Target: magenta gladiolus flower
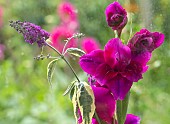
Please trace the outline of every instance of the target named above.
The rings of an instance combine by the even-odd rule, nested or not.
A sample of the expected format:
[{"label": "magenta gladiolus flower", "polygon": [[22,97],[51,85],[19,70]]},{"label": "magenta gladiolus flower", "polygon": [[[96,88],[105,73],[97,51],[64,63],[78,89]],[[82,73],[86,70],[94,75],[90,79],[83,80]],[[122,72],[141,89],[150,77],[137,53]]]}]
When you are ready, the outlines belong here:
[{"label": "magenta gladiolus flower", "polygon": [[10,26],[16,29],[18,33],[19,33],[23,34],[25,41],[29,43],[30,44],[32,44],[36,42],[37,43],[39,47],[41,47],[45,45],[46,45],[46,40],[49,38],[50,34],[46,31],[42,29],[41,28],[41,27],[29,22],[14,21],[10,21]]},{"label": "magenta gladiolus flower", "polygon": [[126,119],[124,124],[140,124],[140,118],[139,117],[132,114],[127,114],[126,117]]},{"label": "magenta gladiolus flower", "polygon": [[100,49],[100,45],[95,39],[90,37],[87,37],[83,39],[81,45],[82,49],[87,53],[89,53],[94,50],[99,49]]},{"label": "magenta gladiolus flower", "polygon": [[132,85],[133,82],[137,82],[138,80],[142,78],[142,74],[145,68],[145,66],[140,65],[140,62],[131,60],[131,51],[129,47],[125,45],[117,38],[113,38],[106,44],[104,50],[95,50],[90,53],[85,55],[80,58],[80,62],[79,62],[82,69],[89,74],[95,79],[96,79],[99,84],[106,87],[113,93],[114,97],[117,101],[117,99],[123,100],[127,93],[130,89]]},{"label": "magenta gladiolus flower", "polygon": [[[64,26],[60,26],[58,27],[57,27],[52,31],[51,36],[51,41],[52,39],[51,45],[57,49],[61,52],[62,52],[65,42],[64,40],[65,40],[73,35],[74,33],[73,31],[68,29],[68,28]],[[67,45],[67,47],[65,48],[76,47],[77,45],[76,39],[71,39]]]},{"label": "magenta gladiolus flower", "polygon": [[105,9],[106,20],[109,26],[112,27],[113,30],[122,30],[127,23],[127,13],[125,9],[117,2],[115,2],[111,3],[111,4],[107,6],[106,11]]}]

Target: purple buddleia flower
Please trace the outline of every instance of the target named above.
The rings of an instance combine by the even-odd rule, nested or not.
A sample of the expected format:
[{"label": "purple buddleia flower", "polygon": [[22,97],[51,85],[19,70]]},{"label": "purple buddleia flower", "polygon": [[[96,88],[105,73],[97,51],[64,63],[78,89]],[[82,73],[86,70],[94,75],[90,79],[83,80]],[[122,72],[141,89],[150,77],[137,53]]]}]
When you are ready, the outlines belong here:
[{"label": "purple buddleia flower", "polygon": [[29,22],[14,21],[10,21],[10,26],[14,28],[14,30],[15,28],[17,32],[23,34],[24,38],[27,43],[32,44],[35,42],[37,42],[38,46],[41,47],[45,45],[46,45],[46,40],[49,38],[50,34],[46,31],[41,28],[41,27]]},{"label": "purple buddleia flower", "polygon": [[106,20],[109,26],[112,27],[113,30],[122,30],[127,23],[127,13],[125,9],[118,3],[120,2],[115,2],[111,3],[111,4],[107,6],[106,11],[105,9]]}]

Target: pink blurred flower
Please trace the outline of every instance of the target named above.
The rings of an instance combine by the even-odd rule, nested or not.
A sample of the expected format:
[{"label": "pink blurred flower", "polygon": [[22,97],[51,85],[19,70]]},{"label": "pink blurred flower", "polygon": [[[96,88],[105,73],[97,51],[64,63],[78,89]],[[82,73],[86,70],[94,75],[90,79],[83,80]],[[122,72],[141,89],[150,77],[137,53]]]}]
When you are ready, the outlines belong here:
[{"label": "pink blurred flower", "polygon": [[0,60],[3,60],[4,58],[4,54],[5,46],[1,44],[0,45]]},{"label": "pink blurred flower", "polygon": [[[65,42],[64,40],[65,40],[73,35],[74,33],[73,31],[68,29],[67,27],[63,26],[59,26],[55,28],[54,29],[51,34],[51,41],[52,39],[51,45],[57,49],[61,52],[62,52]],[[67,47],[65,48],[75,47],[77,46],[77,42],[76,39],[71,39],[67,45]]]},{"label": "pink blurred flower", "polygon": [[99,49],[100,49],[100,45],[95,39],[90,37],[87,37],[83,39],[81,43],[81,46],[83,50],[87,53],[89,53],[94,50]]},{"label": "pink blurred flower", "polygon": [[3,9],[0,5],[0,29],[2,27],[3,23]]},{"label": "pink blurred flower", "polygon": [[58,7],[57,12],[61,20],[63,25],[65,25],[70,29],[74,30],[78,28],[79,24],[78,22],[76,10],[74,6],[69,2],[62,2]]}]

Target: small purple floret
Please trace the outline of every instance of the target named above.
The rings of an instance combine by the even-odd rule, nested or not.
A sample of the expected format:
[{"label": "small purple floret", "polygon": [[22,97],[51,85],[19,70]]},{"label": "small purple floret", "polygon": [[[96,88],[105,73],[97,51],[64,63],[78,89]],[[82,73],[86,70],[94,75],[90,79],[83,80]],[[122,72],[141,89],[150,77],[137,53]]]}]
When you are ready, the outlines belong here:
[{"label": "small purple floret", "polygon": [[41,28],[41,27],[29,22],[14,21],[10,21],[10,26],[14,28],[14,30],[15,28],[17,32],[23,34],[25,41],[29,43],[30,44],[34,44],[32,43],[37,42],[38,46],[41,47],[46,45],[46,41],[49,37],[51,35],[46,31]]}]

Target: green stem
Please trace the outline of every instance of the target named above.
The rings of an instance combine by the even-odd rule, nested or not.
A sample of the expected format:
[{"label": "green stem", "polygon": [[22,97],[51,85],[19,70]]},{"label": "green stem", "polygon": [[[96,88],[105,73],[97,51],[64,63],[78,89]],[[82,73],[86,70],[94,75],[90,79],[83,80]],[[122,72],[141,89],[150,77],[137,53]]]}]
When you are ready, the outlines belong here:
[{"label": "green stem", "polygon": [[124,124],[126,117],[128,105],[129,101],[130,91],[129,91],[126,96],[124,100],[117,100],[116,106],[117,105],[116,111],[117,115],[118,124]]},{"label": "green stem", "polygon": [[117,100],[116,104],[117,106],[116,110],[117,116],[118,124],[123,124],[122,121],[122,117],[121,119],[122,115],[122,101],[121,100]]},{"label": "green stem", "polygon": [[79,83],[80,81],[77,75],[74,70],[70,64],[66,59],[64,56],[65,55],[63,55],[56,49],[52,46],[46,42],[47,46],[48,46],[56,52],[57,52],[58,55],[64,60],[71,70],[76,78]]},{"label": "green stem", "polygon": [[98,116],[97,112],[95,110],[95,115],[96,119],[99,124],[102,124],[99,117]]},{"label": "green stem", "polygon": [[126,96],[124,100],[123,99],[122,108],[122,121],[125,122],[126,118],[127,111],[129,102],[130,92],[131,91],[129,91]]},{"label": "green stem", "polygon": [[70,64],[66,59],[65,57],[61,58],[64,60],[72,71],[78,82],[80,82],[80,81],[77,75],[74,70]]},{"label": "green stem", "polygon": [[121,38],[122,29],[118,29],[117,32],[118,38],[122,39]]},{"label": "green stem", "polygon": [[[56,49],[52,46],[50,44],[46,43],[47,45],[48,46],[56,52],[57,52],[58,55],[64,60],[71,70],[79,83],[80,81],[77,75],[74,70],[70,64],[66,59],[64,56],[65,55],[63,55]],[[102,124],[96,112],[95,110],[95,115],[97,120],[99,124]]]}]

